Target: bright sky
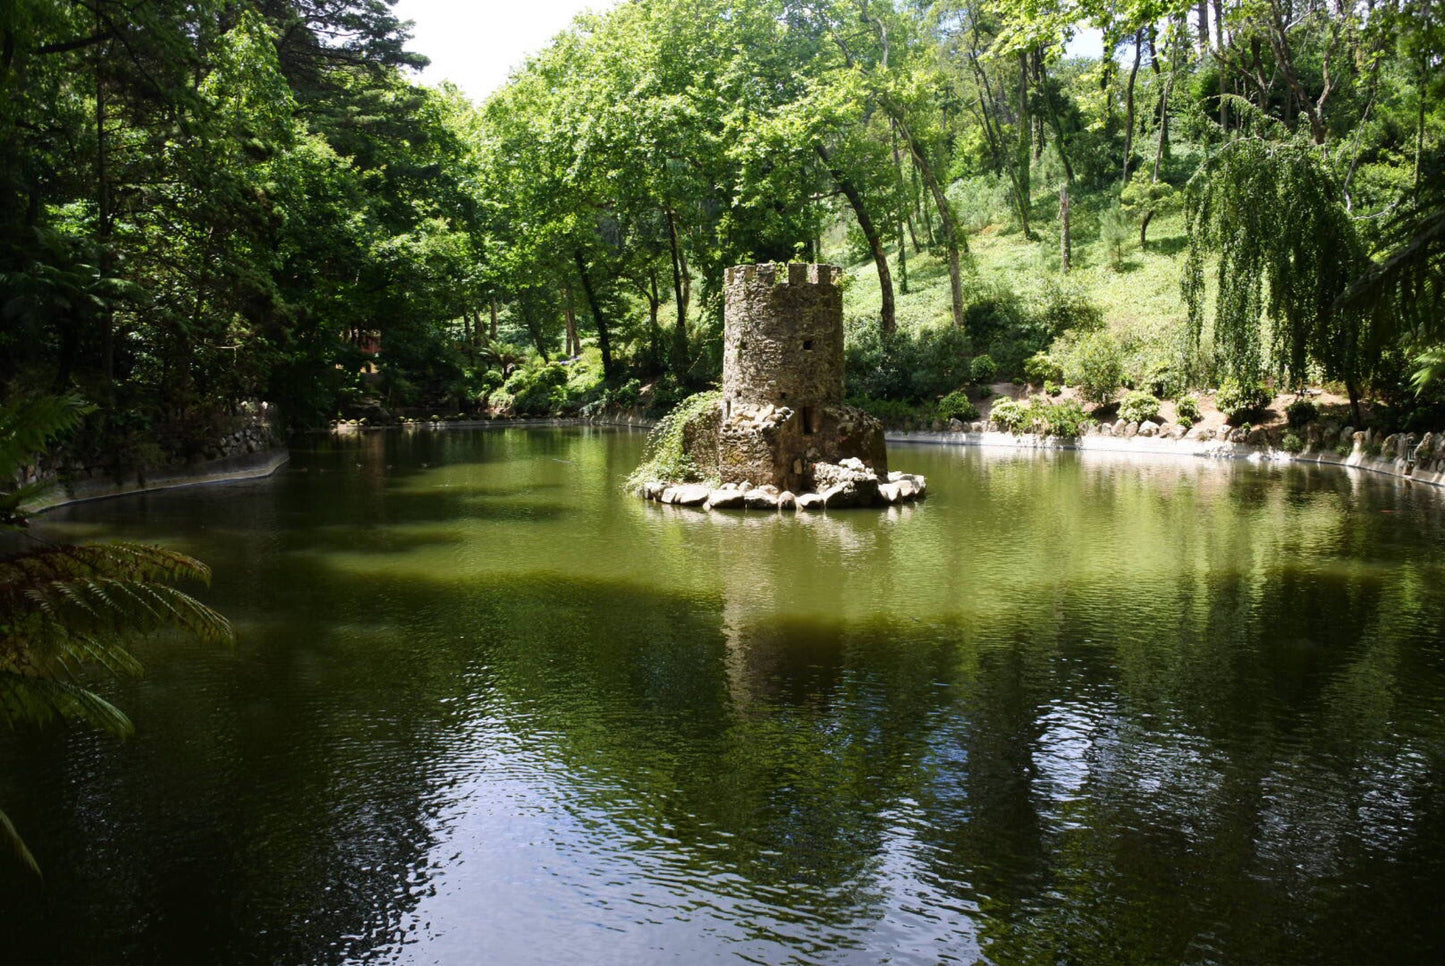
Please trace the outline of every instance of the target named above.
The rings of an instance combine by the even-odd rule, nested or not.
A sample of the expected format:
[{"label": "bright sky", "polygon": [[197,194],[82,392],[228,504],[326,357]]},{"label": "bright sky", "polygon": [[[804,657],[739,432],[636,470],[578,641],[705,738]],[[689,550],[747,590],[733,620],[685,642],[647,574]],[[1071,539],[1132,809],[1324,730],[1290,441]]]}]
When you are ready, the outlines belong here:
[{"label": "bright sky", "polygon": [[480,102],[504,84],[513,70],[521,66],[528,55],[546,47],[552,38],[570,25],[574,17],[585,10],[604,11],[614,6],[617,0],[398,0],[394,9],[399,18],[416,22],[409,48],[430,58],[431,64],[421,76],[422,81],[433,85],[451,79],[475,102]]},{"label": "bright sky", "polygon": [[[409,48],[428,57],[432,62],[420,79],[430,85],[451,79],[477,104],[504,84],[512,71],[521,66],[528,55],[546,47],[553,37],[569,26],[576,15],[586,10],[604,11],[616,5],[617,0],[398,0],[394,10],[401,19],[416,22]],[[1069,46],[1069,54],[1101,56],[1101,42],[1097,30],[1083,31]]]}]

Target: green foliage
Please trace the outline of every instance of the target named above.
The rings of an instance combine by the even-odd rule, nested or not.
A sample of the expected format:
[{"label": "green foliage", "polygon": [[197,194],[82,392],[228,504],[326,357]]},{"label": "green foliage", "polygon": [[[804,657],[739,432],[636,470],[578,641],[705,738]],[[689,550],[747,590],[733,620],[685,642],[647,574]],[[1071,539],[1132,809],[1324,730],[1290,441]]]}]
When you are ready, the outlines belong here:
[{"label": "green foliage", "polygon": [[1036,385],[1062,382],[1064,378],[1062,366],[1047,352],[1041,351],[1030,357],[1024,364],[1024,375],[1029,382]]},{"label": "green foliage", "polygon": [[1130,391],[1124,397],[1119,407],[1119,417],[1128,422],[1158,421],[1160,410],[1160,400],[1150,393],[1139,391]]},{"label": "green foliage", "polygon": [[1134,240],[1135,224],[1132,218],[1118,205],[1107,208],[1100,219],[1100,239],[1105,249],[1110,267],[1117,271],[1122,268],[1126,257],[1131,249]]},{"label": "green foliage", "polygon": [[1293,429],[1300,429],[1317,420],[1319,416],[1318,408],[1314,403],[1306,399],[1299,399],[1287,405],[1286,416],[1288,425]]},{"label": "green foliage", "polygon": [[983,354],[973,358],[970,364],[970,378],[976,384],[985,386],[992,383],[998,373],[998,366],[988,354]]},{"label": "green foliage", "polygon": [[921,411],[917,405],[900,400],[865,396],[857,396],[848,398],[847,403],[879,419],[887,427],[904,427],[909,426],[923,418]]},{"label": "green foliage", "polygon": [[1062,394],[1063,387],[1056,383],[1050,380],[1043,383],[1043,390],[1045,394],[1051,397],[1056,397]]},{"label": "green foliage", "polygon": [[1042,397],[1033,397],[1030,402],[1028,421],[1034,431],[1045,435],[1063,438],[1075,438],[1086,433],[1093,421],[1084,411],[1081,405],[1074,399],[1050,403]]},{"label": "green foliage", "polygon": [[1270,404],[1273,396],[1261,382],[1242,380],[1235,378],[1227,378],[1222,381],[1215,398],[1215,405],[1231,425],[1239,425],[1234,421],[1238,418],[1257,414]]},{"label": "green foliage", "polygon": [[1378,333],[1365,315],[1337,304],[1366,263],[1359,234],[1345,206],[1345,194],[1315,148],[1297,140],[1274,142],[1261,138],[1241,138],[1230,142],[1201,167],[1187,186],[1186,209],[1190,249],[1182,287],[1194,344],[1199,345],[1205,317],[1205,257],[1217,255],[1217,289],[1213,317],[1213,341],[1225,374],[1245,383],[1257,382],[1270,367],[1299,384],[1312,362],[1319,365],[1327,377],[1356,385],[1369,375],[1379,354]]},{"label": "green foliage", "polygon": [[1014,400],[1001,397],[994,402],[990,420],[1004,430],[1014,434],[1027,433],[1063,438],[1074,438],[1084,434],[1092,422],[1076,399],[1053,402],[1042,396],[1034,396],[1024,400]]},{"label": "green foliage", "polygon": [[1302,438],[1297,434],[1291,430],[1284,433],[1281,439],[1281,449],[1288,453],[1295,454],[1302,452],[1305,448],[1305,444]]},{"label": "green foliage", "polygon": [[915,401],[936,397],[971,379],[970,355],[971,341],[964,331],[951,327],[925,330],[915,335],[909,332],[881,333],[875,325],[855,325],[849,330],[845,353],[845,370],[849,392],[865,397],[905,399]]},{"label": "green foliage", "polygon": [[946,421],[956,419],[962,422],[971,422],[979,419],[979,410],[969,397],[965,390],[956,390],[947,395],[940,401],[937,411],[939,418]]},{"label": "green foliage", "polygon": [[1014,433],[1020,432],[1026,424],[1028,417],[1028,406],[1023,402],[1005,397],[1000,397],[993,402],[990,414],[990,422],[1007,432]]},{"label": "green foliage", "polygon": [[[135,637],[167,627],[178,628],[206,641],[229,642],[234,638],[226,618],[170,584],[184,580],[209,581],[210,573],[203,563],[185,555],[156,547],[120,543],[85,546],[41,545],[0,558],[0,725],[13,729],[60,720],[78,720],[120,736],[130,734],[133,725],[121,711],[85,686],[91,668],[112,675],[139,675],[142,666],[124,645]],[[73,397],[40,397],[0,408],[0,480],[12,480],[18,468],[41,447],[75,425],[86,407]],[[8,818],[0,811],[0,838],[29,869],[39,868]],[[0,531],[25,526],[12,491],[6,495],[7,514]]]},{"label": "green foliage", "polygon": [[1069,384],[1077,386],[1082,396],[1088,401],[1100,404],[1111,402],[1121,385],[1124,377],[1123,359],[1119,345],[1110,333],[1103,331],[1090,331],[1078,336],[1071,341],[1064,342],[1061,347],[1065,375]]},{"label": "green foliage", "polygon": [[1199,399],[1193,395],[1185,395],[1178,398],[1175,405],[1176,417],[1179,423],[1188,427],[1192,426],[1203,418],[1199,405]]},{"label": "green foliage", "polygon": [[649,434],[640,465],[627,479],[626,486],[632,490],[652,481],[673,482],[694,481],[698,479],[698,470],[684,451],[684,440],[690,426],[716,412],[722,399],[721,390],[715,390],[692,395],[684,400],[671,412],[661,419]]}]

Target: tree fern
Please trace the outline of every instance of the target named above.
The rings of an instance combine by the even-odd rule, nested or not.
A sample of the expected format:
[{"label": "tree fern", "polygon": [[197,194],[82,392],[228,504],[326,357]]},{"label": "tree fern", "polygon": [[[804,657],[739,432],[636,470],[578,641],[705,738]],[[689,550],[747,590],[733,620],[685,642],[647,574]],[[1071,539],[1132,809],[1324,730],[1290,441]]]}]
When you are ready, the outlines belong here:
[{"label": "tree fern", "polygon": [[[77,681],[79,674],[96,668],[112,675],[139,675],[143,665],[125,646],[140,636],[166,628],[176,628],[209,642],[231,642],[234,633],[223,616],[170,584],[185,580],[209,581],[211,571],[197,559],[163,548],[125,543],[79,546],[39,544],[34,548],[0,558],[0,726],[15,728],[73,719],[119,736],[131,734],[134,726],[123,712]],[[78,420],[86,408],[77,400],[69,397],[32,400],[17,406],[0,407],[0,480],[13,480],[18,468],[46,443]],[[35,488],[14,488],[0,495],[0,529],[19,529],[25,525],[18,494]],[[39,868],[9,819],[0,811],[0,838],[29,869]]]}]

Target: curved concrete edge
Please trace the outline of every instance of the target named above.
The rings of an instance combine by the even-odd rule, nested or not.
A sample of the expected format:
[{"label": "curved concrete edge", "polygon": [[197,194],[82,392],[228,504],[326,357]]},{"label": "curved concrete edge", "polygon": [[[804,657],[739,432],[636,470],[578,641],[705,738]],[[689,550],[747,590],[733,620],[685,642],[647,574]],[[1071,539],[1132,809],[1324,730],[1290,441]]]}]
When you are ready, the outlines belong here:
[{"label": "curved concrete edge", "polygon": [[122,496],[191,486],[221,484],[267,478],[274,474],[291,459],[289,450],[282,449],[231,457],[144,474],[134,473],[120,482],[107,478],[57,484],[37,499],[25,505],[25,512],[35,514],[71,504],[107,499]]},{"label": "curved concrete edge", "polygon": [[1358,446],[1346,457],[1331,451],[1309,451],[1293,454],[1275,448],[1211,441],[1087,436],[1069,439],[1031,435],[1016,436],[1001,432],[894,432],[885,434],[885,442],[1004,448],[1035,451],[1062,450],[1104,454],[1250,460],[1256,462],[1301,463],[1368,471],[1405,481],[1445,489],[1445,472],[1412,472],[1404,460],[1391,460],[1369,457]]},{"label": "curved concrete edge", "polygon": [[593,426],[615,428],[651,429],[658,421],[644,416],[608,416],[594,418],[576,417],[458,420],[414,420],[397,423],[364,426],[344,424],[328,428],[307,431],[307,435],[349,436],[367,432],[390,431],[431,431],[451,429],[564,428]]}]

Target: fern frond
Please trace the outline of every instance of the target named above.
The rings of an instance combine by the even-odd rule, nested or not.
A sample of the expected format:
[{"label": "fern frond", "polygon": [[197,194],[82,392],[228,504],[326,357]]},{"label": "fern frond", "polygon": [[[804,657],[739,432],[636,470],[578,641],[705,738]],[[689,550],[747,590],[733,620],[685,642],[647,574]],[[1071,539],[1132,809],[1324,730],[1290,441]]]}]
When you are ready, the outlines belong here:
[{"label": "fern frond", "polygon": [[0,842],[9,847],[21,863],[37,876],[41,875],[38,864],[11,821],[4,811],[0,809]]},{"label": "fern frond", "polygon": [[22,724],[45,724],[57,720],[74,720],[83,722],[117,736],[126,737],[133,733],[134,727],[129,718],[115,706],[90,690],[68,681],[25,675],[7,671],[0,673],[0,722],[13,729]]}]

